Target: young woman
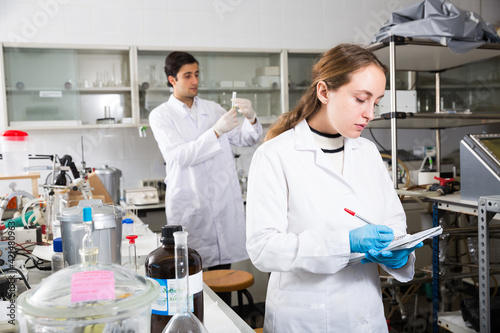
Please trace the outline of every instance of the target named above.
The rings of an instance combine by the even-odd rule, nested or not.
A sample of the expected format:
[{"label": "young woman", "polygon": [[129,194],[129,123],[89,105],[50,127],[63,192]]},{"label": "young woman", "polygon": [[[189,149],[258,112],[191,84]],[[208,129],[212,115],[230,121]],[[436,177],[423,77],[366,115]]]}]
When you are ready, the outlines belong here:
[{"label": "young woman", "polygon": [[[374,107],[384,95],[386,67],[369,51],[357,45],[341,44],[325,53],[313,68],[313,82],[293,111],[283,114],[269,130],[265,142],[255,153],[250,167],[247,200],[247,247],[251,260],[258,269],[271,273],[267,294],[264,332],[387,332],[381,294],[377,263],[401,282],[409,281],[414,276],[414,249],[397,251],[383,251],[393,238],[406,233],[405,214],[375,144],[359,136],[373,116]],[[357,252],[367,254],[364,263],[348,266],[350,255]],[[346,207],[371,220],[376,225],[369,225],[345,212]]]}]

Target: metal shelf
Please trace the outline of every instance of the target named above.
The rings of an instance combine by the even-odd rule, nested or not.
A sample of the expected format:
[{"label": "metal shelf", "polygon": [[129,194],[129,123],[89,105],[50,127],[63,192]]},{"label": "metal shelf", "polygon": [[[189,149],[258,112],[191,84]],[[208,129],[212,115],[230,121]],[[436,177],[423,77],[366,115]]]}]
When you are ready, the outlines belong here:
[{"label": "metal shelf", "polygon": [[[449,128],[482,125],[494,123],[500,123],[500,114],[478,114],[472,113],[468,114],[448,113],[404,113],[404,118],[397,118],[397,125],[398,129],[444,129]],[[390,118],[378,117],[369,122],[368,128],[391,128]]]},{"label": "metal shelf", "polygon": [[[437,42],[422,39],[407,37],[394,36],[398,52],[395,67],[399,70],[435,72],[442,71],[458,67],[478,61],[489,59],[500,55],[500,44],[488,43],[468,52],[458,55],[451,52],[449,48]],[[389,66],[390,62],[389,40],[371,44],[369,47],[385,65]]]}]

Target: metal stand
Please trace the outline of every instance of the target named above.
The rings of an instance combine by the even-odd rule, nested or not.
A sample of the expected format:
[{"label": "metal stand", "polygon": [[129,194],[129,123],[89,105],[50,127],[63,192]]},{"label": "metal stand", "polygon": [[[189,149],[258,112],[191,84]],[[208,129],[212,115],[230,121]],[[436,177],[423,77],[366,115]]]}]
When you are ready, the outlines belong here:
[{"label": "metal stand", "polygon": [[[437,237],[433,237],[432,244],[433,255],[432,266],[432,272],[433,302],[433,332],[438,333],[439,331],[438,321],[439,303],[439,236],[435,236]],[[439,226],[439,213],[438,204],[436,201],[433,205],[433,227]]]},{"label": "metal stand", "polygon": [[479,198],[478,211],[478,252],[479,266],[479,301],[480,333],[487,333],[491,332],[490,313],[490,301],[489,250],[489,223],[490,221],[496,213],[500,213],[500,195],[496,196],[485,196]]}]

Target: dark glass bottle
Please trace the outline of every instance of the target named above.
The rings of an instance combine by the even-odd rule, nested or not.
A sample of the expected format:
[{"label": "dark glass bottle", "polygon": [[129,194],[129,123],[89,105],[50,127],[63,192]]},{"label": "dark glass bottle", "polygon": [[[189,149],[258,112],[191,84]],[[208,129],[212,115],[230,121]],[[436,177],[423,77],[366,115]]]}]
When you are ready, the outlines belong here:
[{"label": "dark glass bottle", "polygon": [[[176,279],[175,270],[175,247],[173,233],[177,231],[182,231],[182,226],[176,225],[168,225],[162,227],[162,236],[161,241],[163,245],[159,248],[151,252],[146,259],[145,264],[146,276],[154,279],[159,282],[162,287],[162,291],[157,301],[153,306],[151,318],[151,333],[161,333],[169,321],[176,312],[176,305],[177,307],[175,292]],[[189,264],[189,282],[190,298],[192,298],[191,309],[201,322],[203,322],[203,288],[202,265],[201,257],[195,250],[188,248]]]}]

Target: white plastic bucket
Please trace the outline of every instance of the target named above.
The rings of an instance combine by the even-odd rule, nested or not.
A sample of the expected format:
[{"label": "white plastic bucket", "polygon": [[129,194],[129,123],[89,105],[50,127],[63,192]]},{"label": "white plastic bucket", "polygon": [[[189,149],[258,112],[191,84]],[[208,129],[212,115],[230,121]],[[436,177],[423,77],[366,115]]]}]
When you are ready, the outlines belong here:
[{"label": "white plastic bucket", "polygon": [[28,134],[25,132],[13,130],[2,132],[1,138],[2,168],[0,169],[0,173],[4,176],[11,176],[24,175],[29,173],[28,146]]}]

